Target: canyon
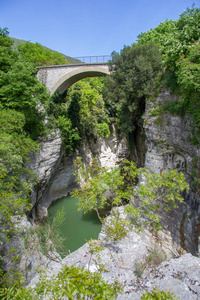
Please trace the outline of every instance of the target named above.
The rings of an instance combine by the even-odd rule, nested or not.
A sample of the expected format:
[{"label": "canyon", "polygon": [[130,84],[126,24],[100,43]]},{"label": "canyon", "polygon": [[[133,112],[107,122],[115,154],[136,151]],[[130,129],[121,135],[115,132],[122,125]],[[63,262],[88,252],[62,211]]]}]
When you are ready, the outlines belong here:
[{"label": "canyon", "polygon": [[[81,156],[85,164],[91,163],[93,158],[97,157],[100,164],[108,169],[115,167],[124,159],[129,158],[136,162],[138,167],[145,167],[152,172],[159,173],[166,172],[172,169],[183,172],[190,187],[189,193],[183,195],[185,201],[176,209],[167,214],[162,216],[163,229],[154,233],[146,228],[143,233],[139,233],[133,228],[128,237],[118,242],[107,241],[103,229],[99,237],[104,248],[101,254],[102,263],[105,263],[109,272],[102,275],[104,279],[112,282],[115,277],[124,285],[124,295],[119,296],[119,299],[139,299],[145,290],[150,290],[156,286],[161,289],[170,289],[181,299],[196,299],[200,294],[200,236],[200,212],[199,208],[200,200],[196,178],[199,173],[199,163],[200,151],[198,146],[191,143],[192,135],[191,131],[192,123],[188,116],[183,117],[172,115],[166,111],[159,114],[155,113],[155,108],[167,101],[176,101],[176,96],[170,94],[167,90],[163,90],[154,101],[146,100],[145,111],[135,130],[134,143],[131,150],[126,139],[121,136],[113,125],[111,137],[104,139],[99,139],[95,141],[83,141],[72,156],[67,156],[63,147],[59,131],[52,133],[42,144],[37,154],[31,157],[30,169],[35,170],[39,180],[32,193],[32,203],[33,207],[29,216],[29,220],[19,220],[15,222],[25,230],[48,216],[48,208],[52,202],[69,194],[77,185],[75,181],[73,161],[77,156]],[[33,247],[34,241],[28,252],[24,246],[19,246],[22,256],[19,268],[26,273],[26,279],[30,286],[34,286],[39,279],[39,274],[35,271],[38,266],[42,269],[47,266],[49,276],[56,275],[64,264],[88,267],[93,273],[96,269],[95,258],[89,264],[90,256],[87,243],[77,250],[59,261],[52,261]],[[146,268],[142,277],[137,277],[135,263],[144,263],[147,255],[158,250],[165,254],[166,261],[158,266]],[[123,218],[123,211],[119,208],[120,212]]]}]

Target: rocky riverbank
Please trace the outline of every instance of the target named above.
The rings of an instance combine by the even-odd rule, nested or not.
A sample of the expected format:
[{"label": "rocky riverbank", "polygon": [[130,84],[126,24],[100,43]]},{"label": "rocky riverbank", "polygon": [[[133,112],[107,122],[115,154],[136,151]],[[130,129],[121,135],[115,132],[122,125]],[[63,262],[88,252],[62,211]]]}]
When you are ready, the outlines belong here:
[{"label": "rocky riverbank", "polygon": [[[193,256],[189,253],[166,261],[166,256],[163,255],[163,250],[157,242],[156,238],[147,231],[139,234],[133,230],[127,237],[117,242],[108,242],[104,241],[103,232],[100,236],[102,243],[103,250],[99,254],[99,258],[95,255],[91,255],[88,244],[86,244],[76,251],[72,253],[59,262],[50,262],[48,268],[48,273],[50,277],[57,274],[64,263],[70,266],[74,265],[88,269],[92,272],[98,271],[98,266],[97,261],[105,265],[107,272],[102,273],[104,280],[109,282],[113,282],[115,278],[123,285],[123,294],[118,296],[117,299],[130,299],[139,300],[145,291],[151,291],[156,287],[161,290],[168,291],[172,291],[175,295],[181,299],[198,299],[200,296],[200,258]],[[39,280],[38,273],[32,280],[29,286],[34,286]],[[138,269],[139,265],[144,267],[140,273]],[[152,260],[147,260],[150,256]],[[165,261],[161,262],[162,258]]]}]

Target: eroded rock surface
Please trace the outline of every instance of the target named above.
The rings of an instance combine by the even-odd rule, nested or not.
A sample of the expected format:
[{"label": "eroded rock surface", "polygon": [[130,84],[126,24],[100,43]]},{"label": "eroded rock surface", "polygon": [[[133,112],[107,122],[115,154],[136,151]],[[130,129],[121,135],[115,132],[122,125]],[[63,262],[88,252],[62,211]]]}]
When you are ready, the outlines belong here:
[{"label": "eroded rock surface", "polygon": [[[187,116],[183,118],[164,112],[160,115],[156,115],[152,112],[158,103],[177,100],[175,96],[170,95],[167,91],[163,91],[154,102],[147,101],[143,127],[139,131],[138,136],[134,138],[136,144],[130,154],[126,140],[118,138],[115,133],[108,139],[88,143],[84,142],[78,151],[85,163],[90,163],[95,155],[104,167],[113,168],[117,163],[131,155],[139,165],[143,165],[153,172],[161,173],[173,169],[183,172],[191,188],[189,194],[184,194],[185,202],[176,210],[163,217],[163,230],[158,232],[156,237],[146,230],[142,235],[132,231],[128,237],[117,243],[102,242],[105,248],[101,253],[102,262],[106,262],[109,272],[103,275],[105,279],[111,282],[116,277],[124,286],[125,295],[119,296],[119,299],[139,299],[145,290],[150,290],[156,286],[162,290],[171,290],[181,299],[196,299],[200,296],[199,292],[200,282],[200,259],[189,254],[179,255],[188,252],[199,255],[200,213],[199,207],[200,199],[194,183],[196,174],[199,174],[200,168],[199,162],[200,154],[199,148],[191,143],[191,122]],[[74,186],[73,167],[73,157],[67,157],[62,149],[60,137],[58,137],[55,148],[49,146],[48,141],[41,151],[45,151],[46,146],[49,150],[47,158],[37,158],[36,168],[40,168],[39,174],[40,184],[35,202],[37,210],[44,215],[51,202],[62,196],[66,196]],[[84,266],[92,271],[97,270],[94,261],[89,266],[90,256],[87,244],[68,256],[59,263],[51,263],[49,270],[50,274],[56,274],[60,269],[62,264]],[[179,257],[165,262],[155,268],[147,268],[140,279],[136,275],[135,263],[143,261],[150,251],[154,251],[156,249],[162,249],[168,256],[173,255]],[[32,280],[32,284],[38,280],[37,276]]]},{"label": "eroded rock surface", "polygon": [[181,117],[172,115],[166,111],[162,113],[157,113],[158,108],[164,103],[168,101],[176,101],[177,97],[171,94],[164,89],[154,101],[147,100],[145,113],[143,117],[144,121],[143,125],[146,138],[145,143],[146,147],[145,162],[145,167],[151,171],[157,173],[167,172],[172,169],[175,169],[184,173],[186,180],[190,185],[190,189],[189,193],[183,195],[185,200],[183,204],[179,205],[179,209],[175,210],[163,218],[163,223],[164,229],[171,232],[173,239],[179,248],[181,254],[185,250],[198,255],[199,250],[200,218],[200,198],[198,190],[197,178],[200,171],[200,151],[199,146],[191,143],[192,135],[191,131],[192,127],[192,123],[188,116]]},{"label": "eroded rock surface", "polygon": [[33,219],[41,219],[48,215],[48,208],[53,201],[66,196],[77,186],[75,180],[73,162],[77,155],[82,156],[84,163],[90,163],[95,156],[101,165],[109,169],[114,167],[121,161],[125,159],[129,156],[129,150],[126,139],[118,137],[114,130],[113,133],[108,139],[100,139],[96,141],[86,142],[88,141],[83,141],[76,153],[71,156],[67,156],[65,149],[63,149],[60,134],[61,133],[57,132],[42,143],[42,145],[36,156],[32,157],[31,161],[30,168],[35,171],[39,181],[35,187],[32,194],[32,203],[34,207],[32,211],[32,215]]},{"label": "eroded rock surface", "polygon": [[[133,231],[127,237],[118,242],[101,242],[104,249],[100,253],[101,263],[105,264],[106,268],[109,271],[102,274],[104,279],[109,282],[113,282],[115,278],[123,285],[124,290],[123,294],[118,296],[117,299],[130,299],[139,300],[144,292],[145,290],[150,291],[155,287],[159,288],[161,290],[171,290],[175,295],[181,299],[197,299],[200,295],[200,258],[192,256],[191,254],[186,254],[174,259],[162,262],[159,266],[147,267],[141,277],[138,277],[136,270],[136,263],[145,263],[145,259],[150,251],[161,250],[148,231],[138,234]],[[65,258],[59,263],[53,262],[49,267],[48,272],[49,276],[56,275],[65,263],[69,266],[75,265],[79,267],[84,267],[92,272],[96,272],[98,270],[97,259],[95,255],[91,256],[87,243],[85,245]],[[31,282],[30,286],[34,286],[39,281],[39,275],[36,275]]]}]

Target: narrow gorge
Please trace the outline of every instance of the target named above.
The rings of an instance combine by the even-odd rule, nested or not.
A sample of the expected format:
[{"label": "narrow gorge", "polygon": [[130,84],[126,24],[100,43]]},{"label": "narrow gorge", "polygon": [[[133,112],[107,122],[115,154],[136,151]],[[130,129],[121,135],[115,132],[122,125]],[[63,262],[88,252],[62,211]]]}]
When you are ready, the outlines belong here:
[{"label": "narrow gorge", "polygon": [[[137,41],[117,52],[113,51],[106,62],[98,57],[96,62],[81,60],[58,53],[39,44],[10,38],[8,28],[0,29],[0,208],[0,298],[7,300],[74,299],[117,299],[121,300],[168,299],[195,300],[200,298],[200,111],[200,9],[194,5],[181,13],[178,20],[166,20],[153,29],[138,35]],[[70,246],[70,241],[76,239],[80,241]]]},{"label": "narrow gorge", "polygon": [[181,248],[194,254],[198,253],[199,204],[199,196],[194,185],[194,171],[197,175],[199,171],[198,159],[199,155],[199,148],[190,143],[192,136],[191,131],[190,120],[187,116],[183,118],[171,115],[167,112],[154,116],[153,110],[157,105],[166,101],[175,101],[175,96],[171,95],[168,91],[163,91],[154,102],[146,101],[146,109],[135,135],[133,148],[130,150],[126,139],[118,136],[113,126],[113,132],[109,138],[91,142],[84,141],[72,156],[66,156],[65,152],[63,148],[59,132],[57,132],[50,138],[43,143],[36,156],[31,159],[31,169],[35,170],[39,180],[32,194],[32,200],[33,208],[31,212],[31,218],[36,219],[41,219],[47,216],[47,210],[51,203],[56,200],[68,195],[76,186],[73,164],[73,160],[77,155],[81,156],[86,164],[90,163],[94,157],[97,157],[101,165],[109,169],[115,167],[122,161],[127,158],[131,158],[140,167],[144,166],[152,172],[160,173],[175,169],[184,173],[187,181],[190,185],[190,194],[184,195],[185,201],[173,215],[169,216],[170,220],[163,220],[170,233],[176,236],[173,240],[177,242],[177,250]]},{"label": "narrow gorge", "polygon": [[[124,282],[136,281],[134,265],[137,261],[142,261],[149,252],[160,248],[168,259],[183,255],[183,265],[187,270],[187,259],[192,260],[188,253],[199,256],[199,200],[199,195],[194,184],[194,172],[199,173],[199,167],[197,159],[199,155],[199,148],[191,144],[191,126],[189,117],[172,116],[168,111],[158,115],[154,115],[154,109],[158,104],[175,100],[175,96],[170,94],[167,90],[163,90],[157,98],[153,101],[146,100],[146,109],[139,123],[134,139],[135,143],[130,151],[127,141],[116,134],[115,129],[109,138],[90,143],[84,142],[72,156],[66,156],[62,146],[59,131],[43,143],[36,156],[32,157],[31,167],[39,177],[39,181],[32,194],[33,207],[29,220],[41,220],[47,216],[49,207],[53,201],[68,195],[76,186],[73,165],[74,158],[78,155],[82,155],[84,163],[91,163],[93,158],[97,157],[101,165],[109,169],[116,166],[121,161],[131,157],[140,167],[144,166],[152,172],[163,172],[175,169],[184,173],[187,181],[190,185],[190,192],[184,195],[185,201],[175,210],[162,217],[163,229],[154,234],[146,229],[143,233],[130,232],[129,236],[120,242],[112,243],[106,242],[104,233],[99,234],[105,249],[101,260],[109,265],[109,273],[105,273],[104,278],[109,281],[116,276],[125,286],[128,291],[128,285]],[[65,258],[59,263],[46,261],[50,269],[50,273],[55,275],[63,264],[83,266],[87,265],[89,260],[88,247],[87,244]],[[37,281],[38,276],[31,267],[35,268],[35,263],[29,257],[29,264],[30,268],[28,272],[33,274],[28,279],[32,279],[31,284]],[[134,290],[134,299],[138,299],[136,291],[141,295],[141,286],[145,283],[141,281],[140,289],[136,283],[130,290],[130,295]],[[177,295],[181,293],[187,293],[182,285]],[[159,287],[163,286],[162,280],[156,283]],[[174,290],[173,285],[170,280],[169,289]],[[199,264],[199,260],[194,257],[194,261]],[[146,281],[150,280],[146,274]],[[178,268],[175,274],[179,274]],[[170,278],[174,274],[169,274]],[[192,295],[190,299],[195,299]]]}]

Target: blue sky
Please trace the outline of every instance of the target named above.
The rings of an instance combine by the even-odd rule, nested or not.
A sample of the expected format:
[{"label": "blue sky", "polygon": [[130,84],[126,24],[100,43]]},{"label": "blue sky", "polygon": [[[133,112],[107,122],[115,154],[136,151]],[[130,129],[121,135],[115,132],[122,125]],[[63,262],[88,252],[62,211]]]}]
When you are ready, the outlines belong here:
[{"label": "blue sky", "polygon": [[179,16],[187,7],[191,7],[194,2],[196,6],[200,6],[200,0],[115,0],[102,0],[100,1],[94,0],[0,0],[0,28],[8,27],[11,37],[37,42],[52,49],[73,57],[92,55],[105,55],[109,54],[114,50],[118,52],[122,49],[124,45],[130,45],[136,41],[138,34],[148,31],[167,19],[177,20]]}]

